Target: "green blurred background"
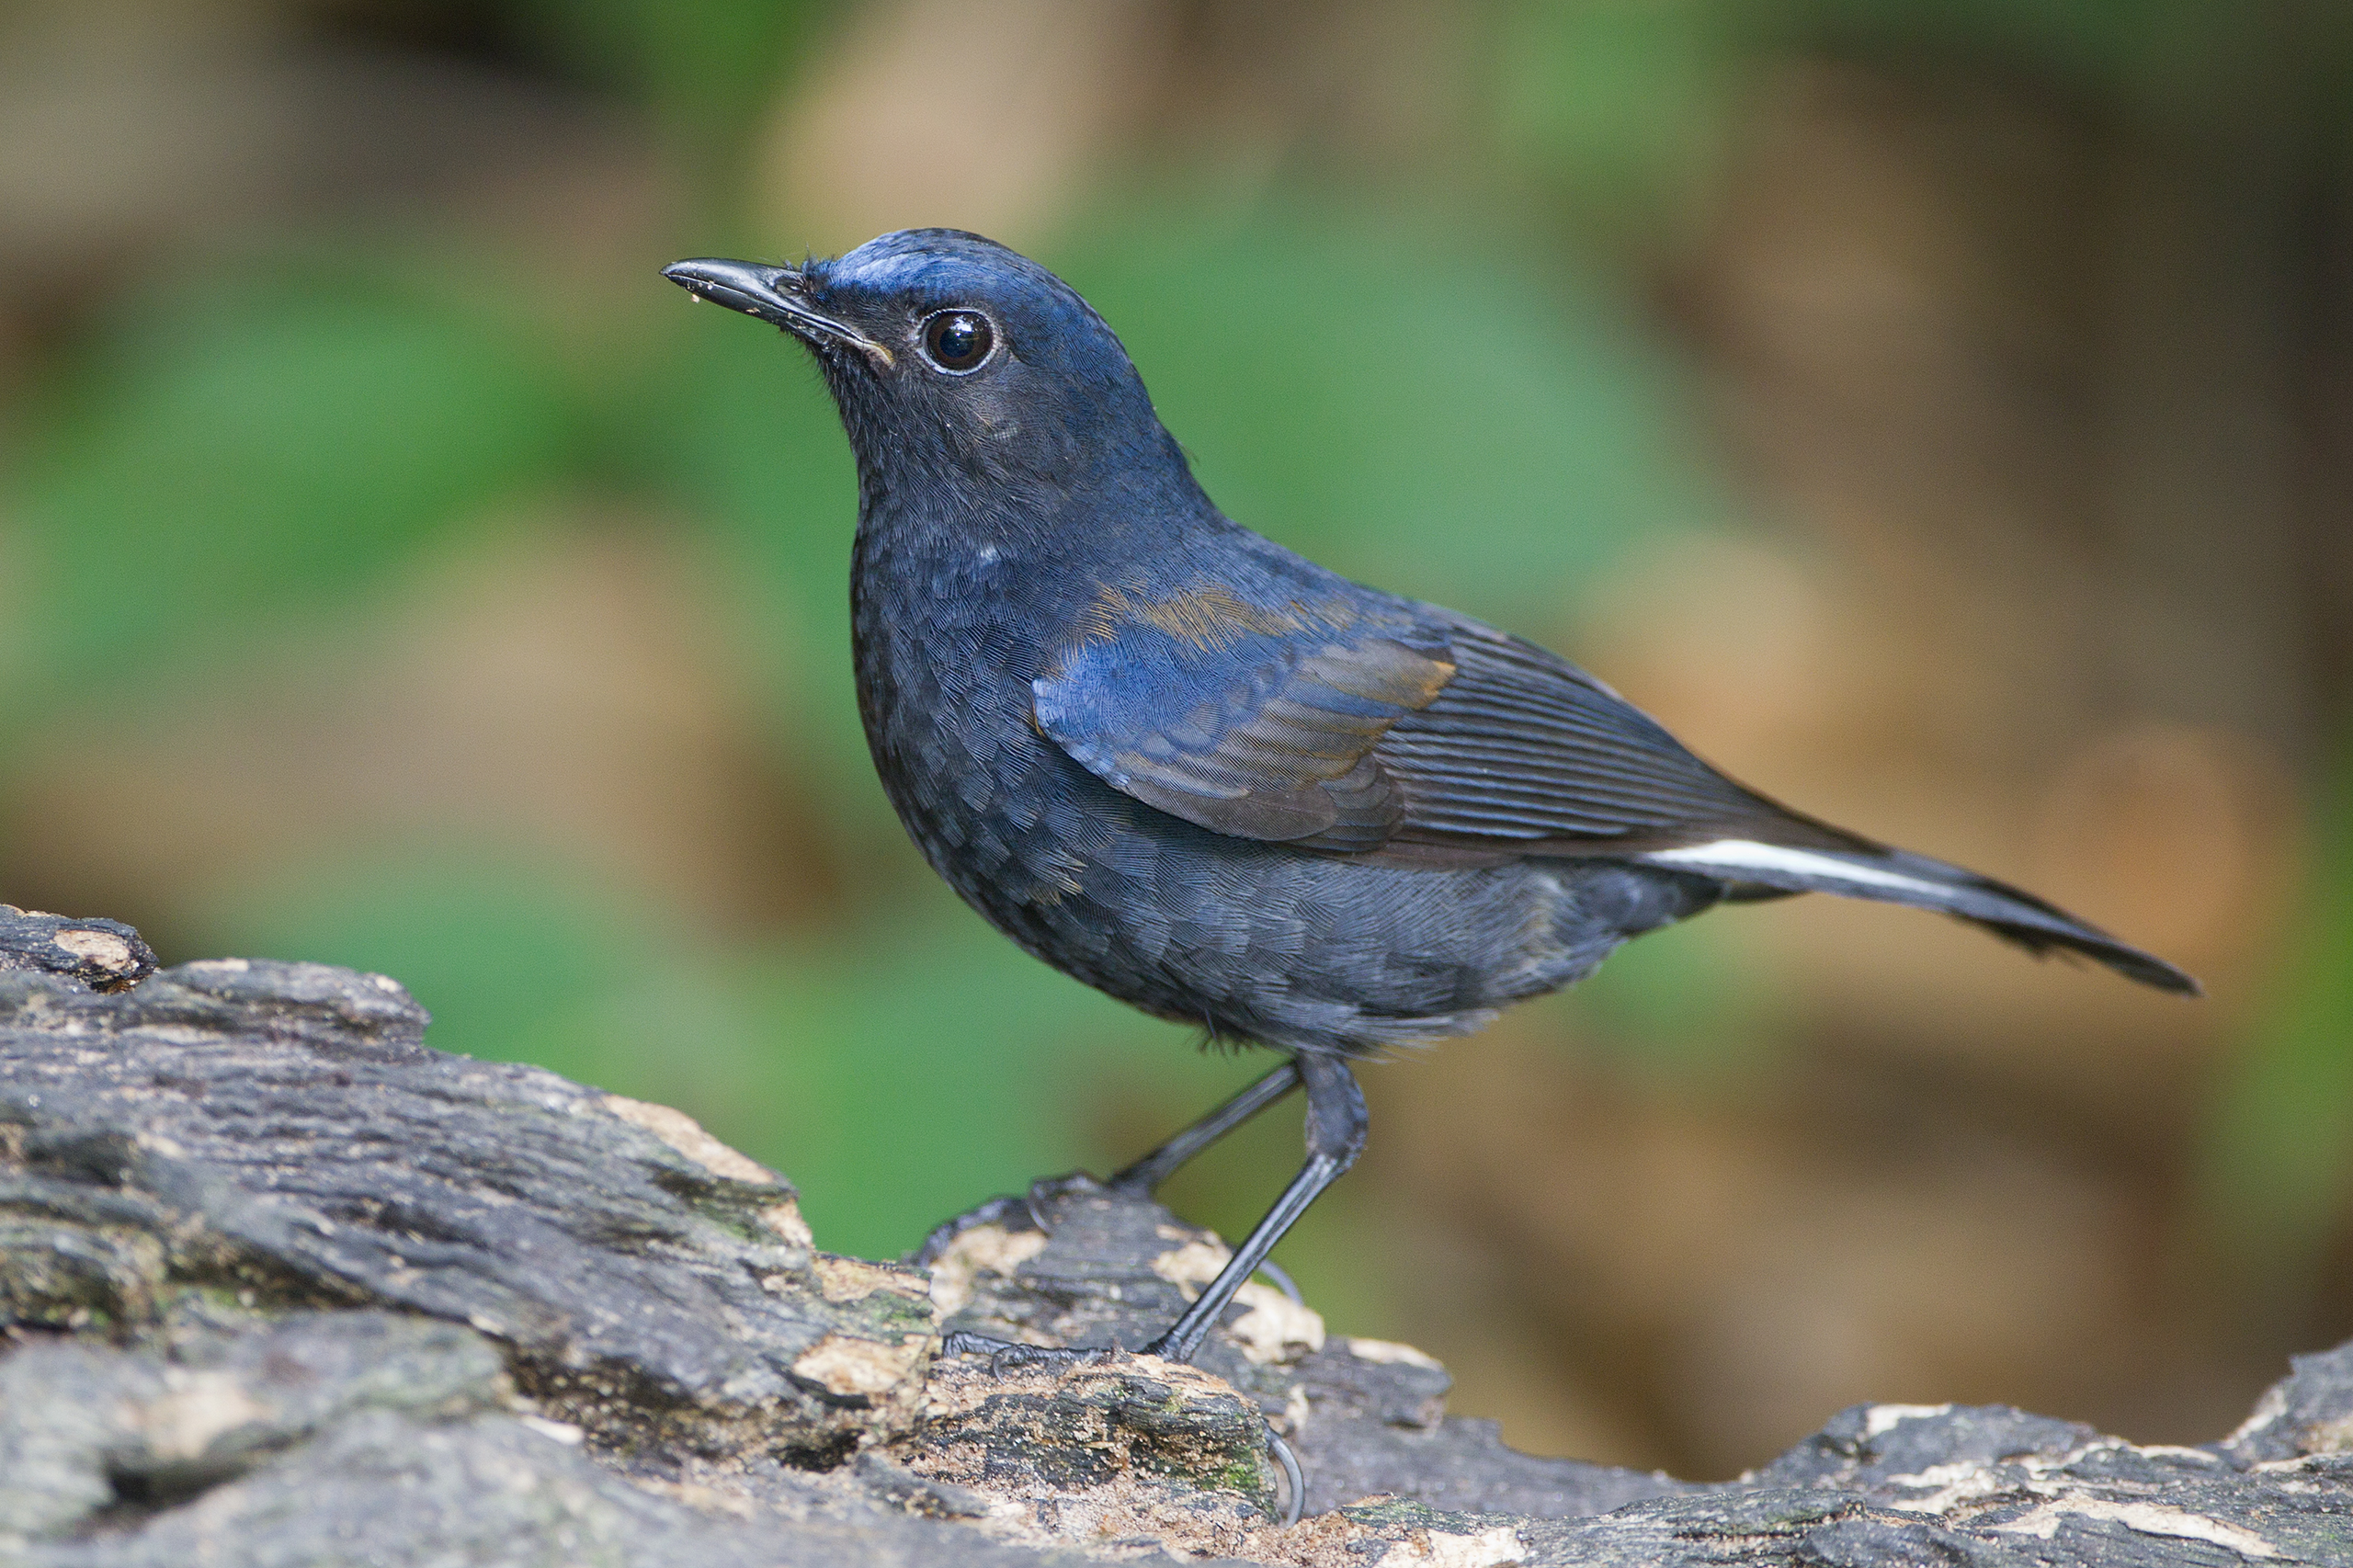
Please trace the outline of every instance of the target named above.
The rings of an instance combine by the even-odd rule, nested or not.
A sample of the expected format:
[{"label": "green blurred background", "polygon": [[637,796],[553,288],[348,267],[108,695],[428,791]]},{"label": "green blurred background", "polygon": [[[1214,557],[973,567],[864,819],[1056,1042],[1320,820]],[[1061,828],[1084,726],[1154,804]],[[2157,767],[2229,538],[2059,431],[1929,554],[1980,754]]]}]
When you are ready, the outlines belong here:
[{"label": "green blurred background", "polygon": [[[2154,1441],[2218,1436],[2291,1351],[2353,1334],[2353,12],[2329,0],[926,0],[773,6],[747,0],[20,0],[0,12],[0,899],[140,924],[169,961],[229,952],[331,960],[396,974],[436,1013],[433,1040],[678,1106],[800,1184],[822,1245],[893,1256],[945,1214],[1044,1172],[1113,1166],[1256,1071],[1051,974],[962,911],[907,846],[870,776],[850,693],[845,585],[854,483],[834,415],[797,349],[654,277],[680,255],[828,253],[908,223],[978,228],[1063,271],[1120,329],[1212,494],[1240,518],[1364,580],[1454,604],[1576,655],[1741,777],[1830,818],[2020,881],[2205,975],[2212,998],[2183,1006],[1908,913],[1814,901],[1723,914],[1635,945],[1581,992],[1523,1009],[1484,1037],[1370,1071],[1372,1151],[1279,1253],[1338,1329],[1423,1344],[1522,1447],[1721,1476],[1766,1458],[1852,1400],[2015,1401]],[[1247,1227],[1298,1159],[1287,1111],[1188,1172],[1167,1196],[1231,1236]]]}]

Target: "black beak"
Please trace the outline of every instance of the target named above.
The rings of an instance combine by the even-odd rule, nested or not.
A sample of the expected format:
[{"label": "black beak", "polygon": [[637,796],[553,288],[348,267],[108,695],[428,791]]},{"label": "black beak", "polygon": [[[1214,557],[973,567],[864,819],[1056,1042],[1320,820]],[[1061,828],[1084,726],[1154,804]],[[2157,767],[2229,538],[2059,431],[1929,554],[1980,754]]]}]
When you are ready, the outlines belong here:
[{"label": "black beak", "polygon": [[662,275],[695,295],[769,323],[813,343],[834,342],[851,346],[888,365],[892,358],[888,350],[852,328],[813,308],[802,296],[802,275],[795,268],[725,259],[703,258],[678,261],[664,268]]}]

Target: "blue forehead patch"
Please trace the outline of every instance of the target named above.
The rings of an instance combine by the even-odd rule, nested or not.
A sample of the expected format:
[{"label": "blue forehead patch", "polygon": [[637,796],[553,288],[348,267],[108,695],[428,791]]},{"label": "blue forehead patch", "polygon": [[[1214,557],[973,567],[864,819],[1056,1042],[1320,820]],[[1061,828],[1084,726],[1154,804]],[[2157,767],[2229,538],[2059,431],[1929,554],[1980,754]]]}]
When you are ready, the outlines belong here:
[{"label": "blue forehead patch", "polygon": [[879,293],[949,294],[1004,283],[1033,274],[1042,282],[1042,271],[1007,249],[974,236],[949,231],[902,231],[881,236],[844,255],[828,267],[829,282]]},{"label": "blue forehead patch", "polygon": [[881,235],[822,267],[825,284],[879,296],[904,295],[947,304],[961,298],[1020,299],[1066,313],[1092,314],[1068,286],[1034,262],[994,242],[958,230],[904,230]]}]

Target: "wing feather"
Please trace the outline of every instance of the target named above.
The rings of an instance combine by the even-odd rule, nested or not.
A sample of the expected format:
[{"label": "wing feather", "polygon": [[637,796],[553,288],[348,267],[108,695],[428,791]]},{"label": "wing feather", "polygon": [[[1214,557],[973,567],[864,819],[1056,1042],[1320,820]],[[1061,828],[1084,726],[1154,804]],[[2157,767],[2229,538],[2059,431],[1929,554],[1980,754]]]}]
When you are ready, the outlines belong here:
[{"label": "wing feather", "polygon": [[1385,842],[1403,820],[1404,803],[1373,751],[1397,720],[1428,703],[1454,674],[1446,639],[1401,617],[1373,623],[1347,604],[1253,604],[1224,585],[1195,585],[1172,599],[1145,600],[1127,592],[1110,594],[1031,688],[1040,729],[1098,778],[1140,800],[1213,832],[1337,849],[1371,849]]},{"label": "wing feather", "polygon": [[1656,848],[1722,835],[1728,824],[1771,823],[1777,837],[1821,835],[1845,848],[1865,843],[1793,814],[1731,780],[1687,750],[1656,722],[1576,667],[1534,645],[1464,621],[1451,629],[1457,676],[1433,703],[1392,725],[1374,755],[1406,799],[1395,840],[1475,851],[1483,842],[1521,853],[1575,854]]},{"label": "wing feather", "polygon": [[[1224,585],[1197,584],[1166,600],[1108,590],[1032,691],[1039,727],[1097,777],[1140,800],[1213,831],[1351,854],[1392,845],[1443,848],[1470,857],[1662,847],[1722,835],[1727,824],[1766,822],[1813,828],[1707,767],[1654,722],[1573,665],[1529,643],[1414,606],[1375,621],[1357,604],[1253,603]],[[1826,842],[1849,848],[1864,842],[1822,828]]]}]

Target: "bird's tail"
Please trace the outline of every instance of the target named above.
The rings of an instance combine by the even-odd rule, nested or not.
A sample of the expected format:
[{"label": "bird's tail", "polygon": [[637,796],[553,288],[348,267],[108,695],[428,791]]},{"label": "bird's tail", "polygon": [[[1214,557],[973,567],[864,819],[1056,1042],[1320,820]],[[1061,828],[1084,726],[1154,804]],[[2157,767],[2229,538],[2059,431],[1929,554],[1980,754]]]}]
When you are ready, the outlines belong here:
[{"label": "bird's tail", "polygon": [[1919,855],[1854,840],[1854,846],[1796,846],[1745,838],[1727,838],[1641,855],[1644,862],[1722,879],[1739,888],[1768,889],[1782,892],[1824,892],[1935,910],[1966,920],[2039,954],[2058,948],[2086,955],[2130,978],[2168,992],[2195,995],[2202,991],[2196,979],[2165,961],[2121,942],[2038,897],[1973,872]]}]

